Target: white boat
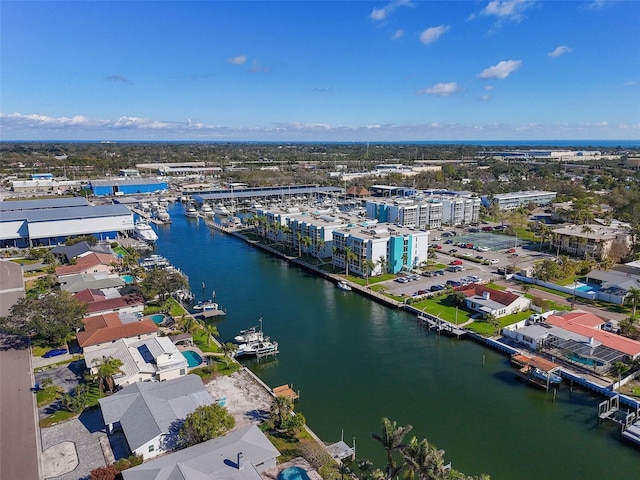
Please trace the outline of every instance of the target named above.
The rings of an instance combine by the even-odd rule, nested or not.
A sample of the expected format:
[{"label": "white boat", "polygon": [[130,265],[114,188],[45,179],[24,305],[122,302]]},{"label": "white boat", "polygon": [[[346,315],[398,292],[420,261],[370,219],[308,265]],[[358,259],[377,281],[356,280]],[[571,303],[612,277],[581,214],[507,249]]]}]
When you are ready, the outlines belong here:
[{"label": "white boat", "polygon": [[238,356],[261,356],[270,354],[274,354],[278,352],[278,343],[274,341],[271,341],[269,337],[264,337],[260,340],[239,345],[238,349],[235,355]]},{"label": "white boat", "polygon": [[234,337],[234,341],[241,344],[249,343],[258,341],[263,340],[263,332],[257,329],[257,327],[252,327],[248,329],[241,330],[239,334]]},{"label": "white boat", "polygon": [[141,220],[136,223],[134,227],[133,236],[137,239],[152,244],[156,242],[158,238],[157,234],[149,224]]},{"label": "white boat", "polygon": [[198,216],[198,213],[195,207],[191,205],[191,206],[188,207],[185,212],[185,216],[193,218]]},{"label": "white boat", "polygon": [[211,216],[213,212],[213,210],[211,206],[205,203],[204,203],[201,208],[201,212],[206,216]]},{"label": "white boat", "polygon": [[205,301],[199,302],[193,306],[193,310],[200,311],[220,310],[219,309],[219,305],[215,302],[211,300],[207,300],[209,301]]},{"label": "white boat", "polygon": [[231,214],[231,213],[223,204],[219,203],[218,205],[217,203],[213,209],[213,212],[218,215],[225,216],[227,216]]},{"label": "white boat", "polygon": [[342,280],[337,283],[336,287],[342,290],[347,291],[351,291],[352,289],[352,288],[346,281]]},{"label": "white boat", "polygon": [[544,381],[545,382],[549,381],[549,384],[558,384],[562,382],[562,377],[556,374],[549,372],[547,372],[539,368],[533,368],[530,372],[532,376]]},{"label": "white boat", "polygon": [[171,218],[167,210],[162,207],[161,207],[157,210],[156,217],[157,219],[165,223],[171,223]]}]

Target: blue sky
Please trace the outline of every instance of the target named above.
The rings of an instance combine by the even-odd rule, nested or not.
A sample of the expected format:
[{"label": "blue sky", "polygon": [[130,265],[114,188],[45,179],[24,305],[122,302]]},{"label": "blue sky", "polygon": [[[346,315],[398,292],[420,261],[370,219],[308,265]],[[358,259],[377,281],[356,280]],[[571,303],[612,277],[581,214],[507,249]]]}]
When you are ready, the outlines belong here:
[{"label": "blue sky", "polygon": [[640,1],[573,1],[505,0],[461,1],[269,1],[15,2],[1,1],[0,139],[5,140],[85,140],[336,141],[640,139]]}]

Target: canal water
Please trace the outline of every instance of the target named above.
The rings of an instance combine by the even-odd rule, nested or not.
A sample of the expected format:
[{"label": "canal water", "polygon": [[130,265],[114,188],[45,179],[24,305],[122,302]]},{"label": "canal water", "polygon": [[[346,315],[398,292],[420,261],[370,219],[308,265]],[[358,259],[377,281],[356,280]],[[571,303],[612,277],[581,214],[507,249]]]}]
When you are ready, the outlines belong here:
[{"label": "canal water", "polygon": [[446,451],[446,459],[466,474],[490,473],[492,479],[640,479],[640,450],[621,441],[616,426],[596,424],[598,397],[562,386],[556,397],[515,381],[506,357],[469,340],[456,340],[428,333],[409,314],[372,302],[354,293],[338,290],[333,284],[275,258],[235,238],[210,229],[202,219],[185,218],[181,204],[169,208],[174,223],[160,228],[156,251],[186,273],[198,300],[210,298],[215,290],[216,301],[228,312],[225,318],[217,321],[221,341],[229,341],[241,329],[253,326],[262,318],[265,332],[280,343],[278,358],[246,363],[271,388],[288,382],[301,392],[295,408],[306,416],[308,425],[326,442],[339,441],[342,431],[348,444],[355,437],[358,458],[370,458],[376,466],[384,467],[385,451],[369,435],[379,429],[382,416],[414,427],[410,435],[427,439]]}]

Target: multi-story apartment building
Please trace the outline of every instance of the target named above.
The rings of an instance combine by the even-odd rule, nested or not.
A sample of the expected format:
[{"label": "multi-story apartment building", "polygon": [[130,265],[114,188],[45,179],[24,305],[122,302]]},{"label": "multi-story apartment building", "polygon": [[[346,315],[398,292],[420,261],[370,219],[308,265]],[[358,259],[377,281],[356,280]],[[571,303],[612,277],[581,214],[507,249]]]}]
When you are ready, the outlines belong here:
[{"label": "multi-story apartment building", "polygon": [[456,196],[442,199],[442,223],[450,225],[466,225],[478,222],[480,213],[481,201],[479,197],[463,196]]},{"label": "multi-story apartment building", "polygon": [[380,222],[385,223],[392,223],[404,227],[412,227],[427,230],[439,228],[442,224],[443,204],[437,200],[425,200],[399,199],[393,201],[371,200],[366,202],[367,216]]},{"label": "multi-story apartment building", "polygon": [[519,192],[514,192],[494,195],[492,200],[487,197],[483,197],[483,202],[487,207],[494,203],[501,210],[510,210],[525,206],[532,202],[537,205],[547,205],[554,202],[557,196],[557,192],[545,191],[521,191]]},{"label": "multi-story apartment building", "polygon": [[[616,226],[609,226],[597,224],[589,224],[585,225],[571,225],[553,230],[556,245],[560,250],[565,251],[572,255],[581,256],[587,256],[600,259],[609,257],[614,251],[614,245],[618,244],[622,251],[627,251],[630,247],[632,243],[632,239],[631,232],[627,229]],[[621,253],[617,251],[617,256]]]},{"label": "multi-story apartment building", "polygon": [[[429,232],[411,229],[388,224],[378,224],[373,227],[355,227],[339,229],[333,232],[333,264],[338,268],[346,269],[348,260],[349,272],[364,276],[371,275],[378,275],[385,272],[397,273],[403,269],[410,269],[427,260],[428,252],[428,240]],[[369,272],[368,261],[372,262],[374,266]],[[353,252],[353,257],[347,254],[347,248]]]}]

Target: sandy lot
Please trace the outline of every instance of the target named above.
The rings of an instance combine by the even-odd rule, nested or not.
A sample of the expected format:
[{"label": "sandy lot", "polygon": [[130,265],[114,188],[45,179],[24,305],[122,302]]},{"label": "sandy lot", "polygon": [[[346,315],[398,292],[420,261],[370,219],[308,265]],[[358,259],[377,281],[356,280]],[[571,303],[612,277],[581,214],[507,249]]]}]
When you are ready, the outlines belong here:
[{"label": "sandy lot", "polygon": [[236,427],[242,426],[252,423],[259,423],[267,419],[269,414],[273,397],[271,393],[248,372],[243,369],[229,376],[221,376],[210,382],[206,386],[208,392],[212,395],[214,399],[219,400],[226,398],[224,405],[236,420]]}]

